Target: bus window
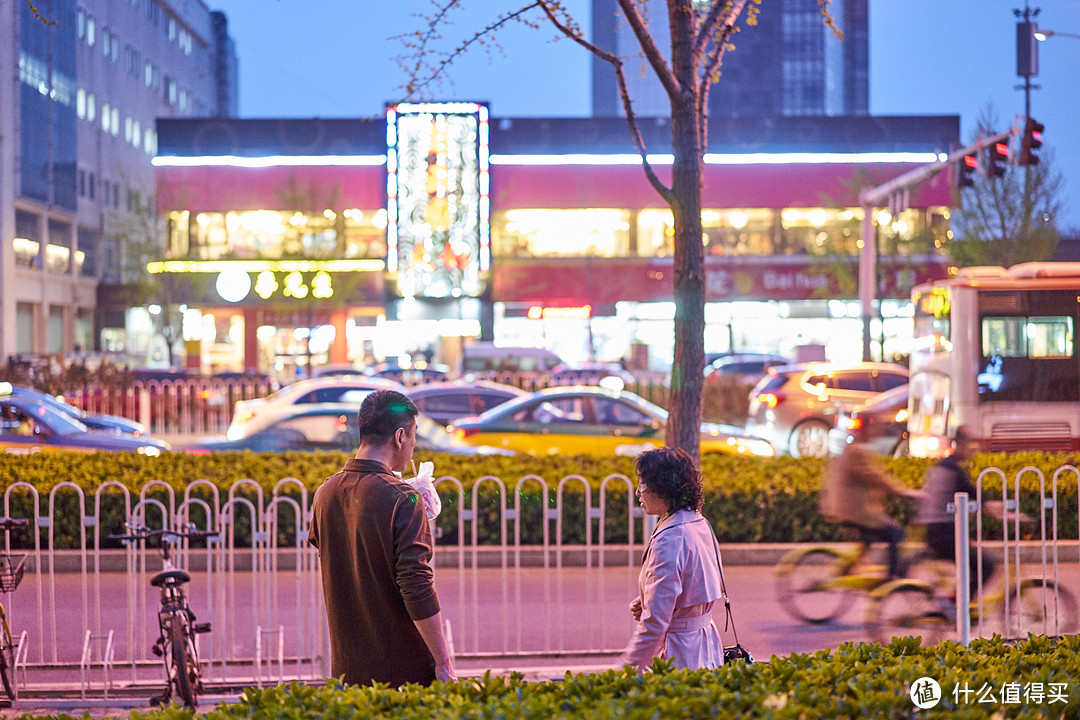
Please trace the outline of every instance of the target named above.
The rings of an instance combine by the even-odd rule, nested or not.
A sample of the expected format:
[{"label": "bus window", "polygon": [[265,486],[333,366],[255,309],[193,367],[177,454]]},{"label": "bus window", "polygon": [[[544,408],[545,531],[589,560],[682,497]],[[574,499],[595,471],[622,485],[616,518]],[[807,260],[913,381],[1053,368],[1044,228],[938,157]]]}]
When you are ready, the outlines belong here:
[{"label": "bus window", "polygon": [[1034,316],[1030,317],[984,317],[981,322],[982,362],[977,378],[980,402],[1023,401],[1077,401],[1080,397],[1080,380],[1073,357],[1072,316]]},{"label": "bus window", "polygon": [[1005,357],[1053,358],[1072,357],[1073,351],[1072,318],[1067,316],[1045,316],[1041,317],[987,317],[982,319],[982,357],[998,356]]}]

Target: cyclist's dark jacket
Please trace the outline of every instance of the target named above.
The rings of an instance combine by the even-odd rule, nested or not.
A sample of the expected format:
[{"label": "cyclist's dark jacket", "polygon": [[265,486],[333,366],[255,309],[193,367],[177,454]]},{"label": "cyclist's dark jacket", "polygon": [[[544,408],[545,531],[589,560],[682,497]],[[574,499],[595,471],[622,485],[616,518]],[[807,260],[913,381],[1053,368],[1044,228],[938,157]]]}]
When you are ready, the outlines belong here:
[{"label": "cyclist's dark jacket", "polygon": [[953,502],[955,493],[964,492],[972,499],[976,498],[977,490],[970,480],[966,472],[955,456],[948,456],[938,461],[929,471],[924,489],[925,495],[921,503],[915,520],[916,524],[953,526],[953,514],[947,510],[947,505]]},{"label": "cyclist's dark jacket", "polygon": [[329,624],[331,648],[331,675],[357,685],[383,682],[396,686],[409,682],[429,684],[435,679],[435,662],[413,621],[431,617],[440,611],[431,569],[432,539],[422,500],[418,493],[381,463],[353,458],[347,461],[342,471],[327,479],[315,493],[309,542],[319,550],[323,588]]}]

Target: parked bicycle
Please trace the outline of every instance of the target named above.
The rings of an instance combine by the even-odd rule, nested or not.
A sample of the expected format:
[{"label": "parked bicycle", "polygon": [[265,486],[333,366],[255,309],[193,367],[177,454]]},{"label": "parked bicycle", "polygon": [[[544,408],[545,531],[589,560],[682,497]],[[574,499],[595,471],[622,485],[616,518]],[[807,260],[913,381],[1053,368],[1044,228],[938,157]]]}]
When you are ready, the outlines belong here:
[{"label": "parked bicycle", "polygon": [[[17,690],[15,682],[15,647],[5,607],[0,601],[0,675],[7,698],[11,701],[17,700]],[[12,593],[22,580],[26,554],[18,555],[3,552],[0,556],[0,593]],[[28,520],[3,517],[0,521],[0,529],[6,533],[18,528],[25,528],[28,524]]]},{"label": "parked bicycle", "polygon": [[204,539],[216,536],[215,532],[190,529],[182,532],[162,529],[152,530],[143,526],[127,524],[128,533],[109,536],[127,542],[141,541],[147,542],[157,537],[162,559],[162,571],[153,576],[149,582],[161,590],[161,606],[158,612],[160,634],[152,649],[153,654],[163,658],[166,684],[163,694],[151,697],[150,702],[155,705],[167,705],[175,693],[189,709],[196,709],[198,693],[203,689],[200,665],[197,650],[196,635],[211,632],[210,623],[198,623],[188,603],[184,587],[191,579],[188,573],[176,567],[172,561],[172,546],[182,540]]},{"label": "parked bicycle", "polygon": [[[867,610],[875,641],[886,642],[897,636],[920,636],[924,644],[934,644],[954,632],[956,624],[955,566],[951,561],[926,558],[917,562],[923,576],[934,576],[931,581],[903,578],[882,585],[870,594],[872,603]],[[989,629],[1007,636],[1008,624],[1018,617],[1019,631],[1058,636],[1080,632],[1080,617],[1076,599],[1068,589],[1048,578],[1036,577],[1021,580],[1017,589],[1015,565],[1010,565],[1008,573],[997,573],[983,594],[981,611],[978,596],[972,596],[968,609],[973,627],[981,620],[988,623],[1001,621],[1001,625]],[[1006,595],[1009,599],[1009,618],[1004,617]]]},{"label": "parked bicycle", "polygon": [[[794,618],[809,624],[822,624],[833,621],[852,605],[852,593],[867,593],[890,581],[884,565],[869,565],[862,562],[868,550],[867,546],[858,544],[850,548],[838,547],[831,545],[818,545],[795,549],[782,556],[776,567],[777,596],[781,606]],[[906,567],[915,553],[901,551],[901,568]]]}]

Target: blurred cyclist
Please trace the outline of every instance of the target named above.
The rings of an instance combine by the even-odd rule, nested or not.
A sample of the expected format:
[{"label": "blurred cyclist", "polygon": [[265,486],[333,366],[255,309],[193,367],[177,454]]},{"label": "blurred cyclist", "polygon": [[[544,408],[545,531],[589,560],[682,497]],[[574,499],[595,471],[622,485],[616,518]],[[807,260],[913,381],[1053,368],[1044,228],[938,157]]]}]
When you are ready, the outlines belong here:
[{"label": "blurred cyclist", "polygon": [[890,579],[900,577],[899,544],[904,538],[904,529],[887,514],[886,503],[890,497],[921,498],[923,493],[893,483],[879,459],[872,455],[863,444],[857,441],[847,446],[841,455],[830,464],[819,500],[819,510],[827,520],[853,527],[858,532],[864,553],[871,542],[888,542],[888,575]]},{"label": "blurred cyclist", "polygon": [[[966,493],[972,501],[976,500],[977,492],[962,464],[970,459],[973,447],[971,436],[963,427],[957,429],[952,454],[940,460],[929,470],[924,484],[925,494],[914,522],[926,526],[925,546],[934,557],[952,562],[956,560],[954,514],[946,508],[954,499],[955,494],[961,492]],[[969,552],[970,566],[970,591],[973,597],[978,588],[977,565],[977,554],[973,549]],[[997,563],[984,554],[981,579],[984,584],[993,574]],[[987,509],[993,511],[1000,503],[986,503]]]}]

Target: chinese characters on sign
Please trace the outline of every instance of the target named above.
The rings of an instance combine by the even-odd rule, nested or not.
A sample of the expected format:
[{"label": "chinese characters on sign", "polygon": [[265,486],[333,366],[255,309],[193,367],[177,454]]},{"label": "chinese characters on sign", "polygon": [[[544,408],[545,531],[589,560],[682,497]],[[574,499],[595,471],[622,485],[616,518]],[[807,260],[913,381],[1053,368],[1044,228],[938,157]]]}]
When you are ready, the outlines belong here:
[{"label": "chinese characters on sign", "polygon": [[[1023,682],[1017,681],[1005,682],[998,686],[994,686],[987,682],[971,682],[963,681],[955,684],[950,692],[954,705],[969,704],[986,704],[1009,705],[1029,704],[1036,705],[1069,704],[1069,683],[1043,682]],[[943,699],[941,687],[937,681],[929,677],[920,677],[910,685],[909,693],[913,704],[920,709],[928,709],[934,707]]]},{"label": "chinese characters on sign", "polygon": [[482,292],[481,274],[487,270],[490,262],[488,175],[488,114],[485,106],[474,103],[401,103],[387,108],[388,184],[387,270],[398,273],[398,291],[404,296],[446,297],[477,296]]}]

